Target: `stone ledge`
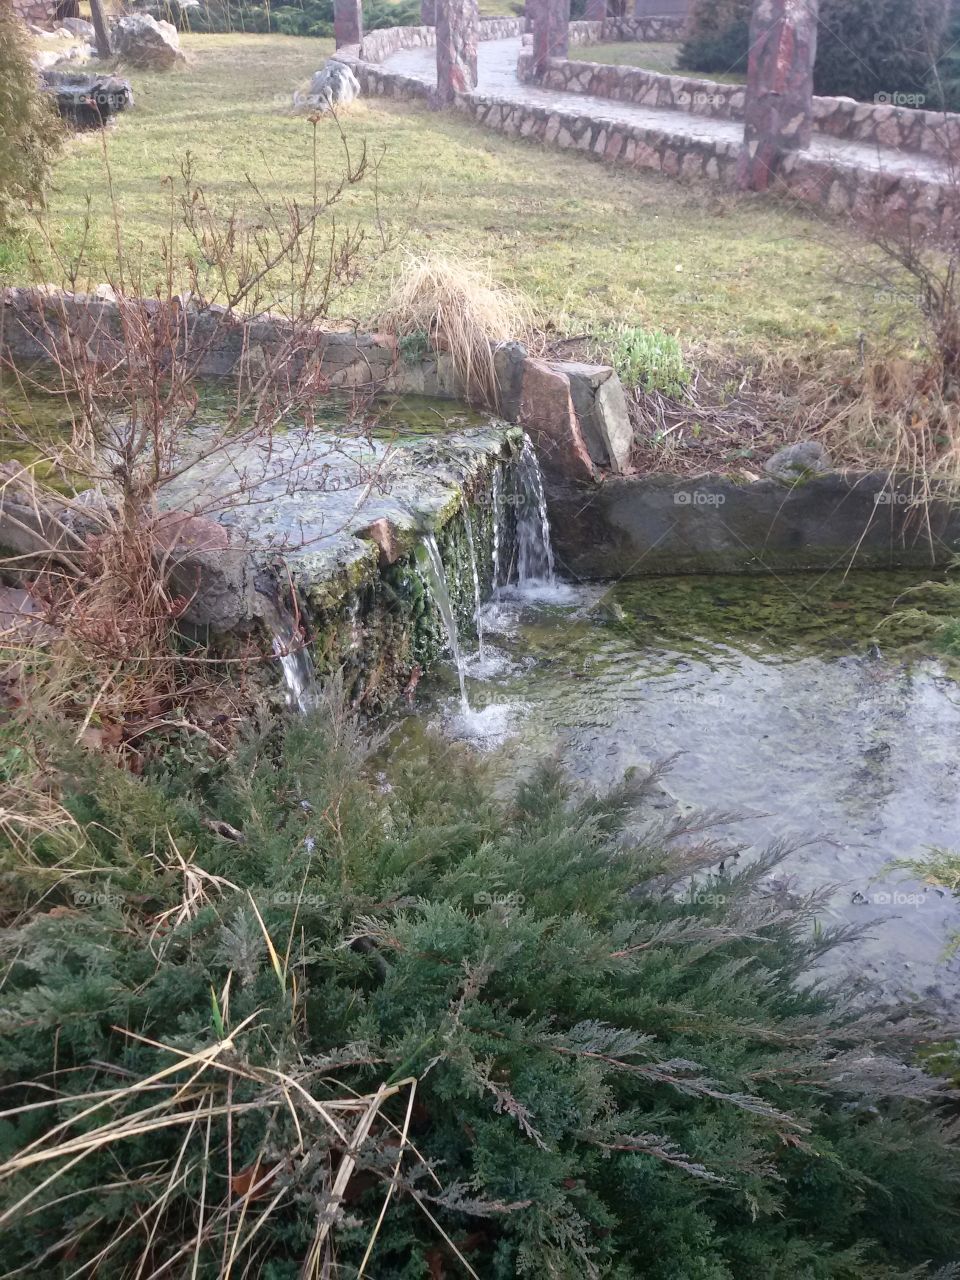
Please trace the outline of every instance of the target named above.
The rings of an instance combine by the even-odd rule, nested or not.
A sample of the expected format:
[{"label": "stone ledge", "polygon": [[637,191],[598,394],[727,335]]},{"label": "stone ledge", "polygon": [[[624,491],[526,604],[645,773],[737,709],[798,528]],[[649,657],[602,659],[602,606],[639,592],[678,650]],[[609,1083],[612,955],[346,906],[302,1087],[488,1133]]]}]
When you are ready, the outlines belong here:
[{"label": "stone ledge", "polygon": [[[743,485],[717,475],[694,478],[667,475],[611,477],[592,491],[551,482],[548,489],[554,545],[560,568],[578,579],[632,578],[683,573],[751,573],[817,571],[849,567],[862,568],[931,567],[953,563],[960,548],[960,507],[947,501],[934,501],[926,513],[908,505],[909,484],[884,475],[830,473],[788,488],[771,478]],[[928,516],[933,537],[928,540],[926,520]]]}]

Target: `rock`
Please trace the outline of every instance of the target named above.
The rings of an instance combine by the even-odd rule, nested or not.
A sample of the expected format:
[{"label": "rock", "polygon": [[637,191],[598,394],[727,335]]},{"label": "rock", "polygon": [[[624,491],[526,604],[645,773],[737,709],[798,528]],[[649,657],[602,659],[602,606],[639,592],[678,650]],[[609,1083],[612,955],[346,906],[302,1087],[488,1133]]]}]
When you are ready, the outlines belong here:
[{"label": "rock", "polygon": [[629,471],[633,442],[633,431],[626,399],[620,379],[610,366],[573,362],[551,365],[569,379],[574,406],[586,446],[594,463],[618,473]]},{"label": "rock", "polygon": [[179,30],[189,29],[191,15],[202,7],[199,0],[147,0],[147,2],[135,5],[136,14],[146,14],[158,20],[173,24]]},{"label": "rock", "polygon": [[129,81],[120,77],[105,75],[92,76],[81,72],[69,72],[57,70],[45,70],[41,78],[42,88],[54,98],[60,115],[78,128],[99,127],[106,123],[110,117],[133,105],[133,94]]},{"label": "rock", "polygon": [[499,343],[494,350],[494,364],[497,387],[499,412],[509,421],[517,421],[519,417],[522,390],[523,370],[527,355],[526,349],[521,343],[513,341]]},{"label": "rock", "polygon": [[764,470],[770,475],[784,482],[796,482],[815,475],[825,474],[832,470],[832,464],[828,451],[819,441],[799,441],[778,451],[764,464]]},{"label": "rock", "polygon": [[171,23],[157,20],[148,14],[139,14],[120,18],[113,28],[114,51],[123,61],[131,65],[153,70],[168,70],[184,59],[176,29]]},{"label": "rock", "polygon": [[394,521],[386,517],[380,517],[364,528],[357,531],[357,537],[375,542],[379,550],[379,563],[381,568],[394,564],[409,549],[410,537],[404,538]]},{"label": "rock", "polygon": [[91,43],[95,43],[95,30],[92,23],[79,18],[66,18],[61,20],[61,27],[65,29],[72,35]]},{"label": "rock", "polygon": [[212,518],[183,512],[166,512],[158,517],[153,529],[153,540],[160,554],[174,561],[180,561],[199,552],[224,550],[229,544],[229,537],[225,527]]},{"label": "rock", "polygon": [[355,75],[346,64],[331,60],[322,68],[314,73],[306,92],[298,91],[294,96],[295,106],[306,106],[314,109],[327,110],[351,103],[360,96],[361,87]]},{"label": "rock", "polygon": [[594,468],[575,412],[568,378],[542,361],[529,359],[524,363],[520,415],[520,421],[533,440],[542,467],[549,478],[592,484],[595,480]]}]

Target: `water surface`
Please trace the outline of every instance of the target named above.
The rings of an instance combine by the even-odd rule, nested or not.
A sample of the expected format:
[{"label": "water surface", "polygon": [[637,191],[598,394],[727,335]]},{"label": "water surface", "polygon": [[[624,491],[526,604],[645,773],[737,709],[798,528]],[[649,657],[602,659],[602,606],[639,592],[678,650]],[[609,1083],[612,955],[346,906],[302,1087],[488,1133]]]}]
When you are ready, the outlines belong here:
[{"label": "water surface", "polygon": [[[832,884],[824,922],[869,923],[872,936],[835,953],[830,963],[852,977],[869,979],[887,998],[919,996],[943,1008],[960,1009],[960,961],[943,956],[952,931],[960,928],[960,912],[953,896],[890,871],[889,862],[960,843],[960,689],[936,660],[915,656],[916,629],[888,623],[898,604],[912,603],[923,576],[908,572],[775,578],[688,577],[540,592],[540,599],[517,593],[486,607],[486,661],[467,669],[472,716],[464,719],[443,672],[428,690],[424,718],[485,748],[506,743],[494,767],[512,774],[555,752],[575,779],[584,786],[606,788],[631,767],[642,768],[679,752],[666,779],[668,802],[682,811],[723,809],[740,815],[723,830],[755,851],[784,838],[798,845],[770,882],[773,892],[802,894]],[[419,730],[408,721],[402,736],[411,747]],[[946,607],[927,592],[923,603],[934,609]]]}]

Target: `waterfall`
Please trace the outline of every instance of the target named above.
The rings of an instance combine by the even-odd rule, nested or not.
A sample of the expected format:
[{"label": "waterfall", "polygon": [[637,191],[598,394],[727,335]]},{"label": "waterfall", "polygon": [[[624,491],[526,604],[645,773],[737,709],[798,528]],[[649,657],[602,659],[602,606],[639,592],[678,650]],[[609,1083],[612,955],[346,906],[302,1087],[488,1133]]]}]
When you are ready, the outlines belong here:
[{"label": "waterfall", "polygon": [[272,645],[274,655],[280,659],[281,667],[287,689],[286,698],[288,706],[306,714],[317,706],[318,692],[313,664],[309,649],[300,631],[291,618],[281,617]]},{"label": "waterfall", "polygon": [[477,633],[479,657],[482,661],[484,654],[484,646],[483,625],[481,612],[482,606],[480,582],[475,546],[472,520],[466,494],[462,494],[462,504],[467,544],[470,559],[474,593],[474,622]]},{"label": "waterfall", "polygon": [[502,485],[503,481],[502,464],[498,462],[494,470],[492,485],[493,524],[492,535],[492,591],[495,596],[500,586],[500,565],[503,503],[502,498]]},{"label": "waterfall", "polygon": [[456,617],[448,589],[446,576],[438,545],[433,533],[426,533],[421,544],[424,552],[422,564],[430,590],[441,616],[453,658],[457,668],[460,690],[462,711],[467,714],[471,711],[466,690],[465,667],[460,647]]},{"label": "waterfall", "polygon": [[535,584],[553,585],[556,579],[554,560],[550,537],[550,529],[541,470],[530,437],[525,435],[520,457],[516,466],[517,506],[518,580],[520,586]]}]

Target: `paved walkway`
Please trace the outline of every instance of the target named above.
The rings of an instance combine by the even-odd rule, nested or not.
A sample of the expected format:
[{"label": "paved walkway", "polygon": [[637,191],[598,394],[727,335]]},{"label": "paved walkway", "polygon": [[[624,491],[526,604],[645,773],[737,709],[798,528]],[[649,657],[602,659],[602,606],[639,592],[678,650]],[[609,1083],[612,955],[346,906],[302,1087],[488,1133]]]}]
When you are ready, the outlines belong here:
[{"label": "paved walkway", "polygon": [[[631,125],[693,140],[742,143],[743,127],[740,122],[705,117],[670,108],[647,107],[586,95],[538,88],[520,81],[515,71],[521,46],[520,37],[478,43],[478,93],[488,97],[556,110],[616,125]],[[928,181],[943,181],[947,176],[944,164],[926,155],[815,134],[806,156],[840,166],[879,170],[893,174],[911,174]],[[436,49],[427,47],[397,52],[384,60],[383,69],[434,84],[436,80]]]}]

